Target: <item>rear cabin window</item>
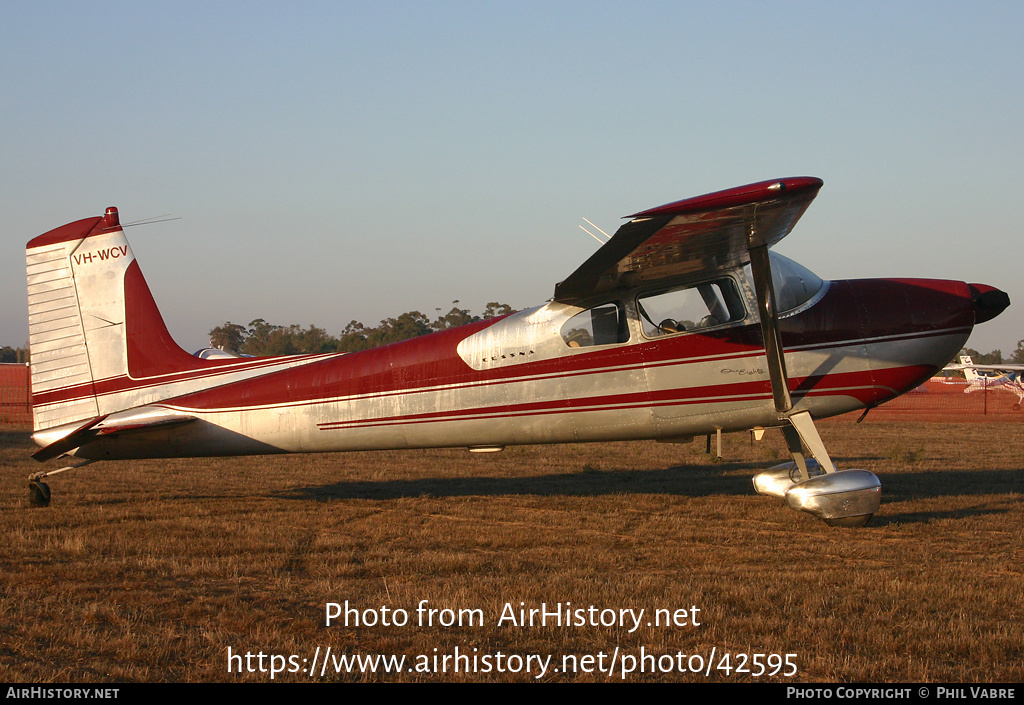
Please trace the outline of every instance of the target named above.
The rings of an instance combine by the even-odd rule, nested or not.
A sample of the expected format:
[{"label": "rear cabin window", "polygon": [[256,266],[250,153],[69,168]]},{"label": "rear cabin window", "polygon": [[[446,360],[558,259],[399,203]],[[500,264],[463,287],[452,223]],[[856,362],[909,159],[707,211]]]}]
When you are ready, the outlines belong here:
[{"label": "rear cabin window", "polygon": [[652,293],[637,298],[643,334],[647,337],[652,338],[670,334],[709,329],[744,320],[746,315],[742,299],[733,280],[729,277],[692,286]]},{"label": "rear cabin window", "polygon": [[561,334],[565,343],[570,347],[577,348],[628,342],[629,332],[622,304],[617,302],[612,302],[588,309],[570,318],[561,328]]}]

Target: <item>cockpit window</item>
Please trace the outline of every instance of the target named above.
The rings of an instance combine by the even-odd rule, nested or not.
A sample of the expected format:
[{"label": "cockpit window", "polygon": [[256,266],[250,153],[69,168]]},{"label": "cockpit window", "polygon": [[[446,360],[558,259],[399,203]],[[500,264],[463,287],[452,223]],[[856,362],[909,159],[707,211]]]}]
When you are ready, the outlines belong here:
[{"label": "cockpit window", "polygon": [[636,299],[644,336],[653,337],[674,333],[707,329],[743,320],[746,314],[741,297],[733,280],[729,277],[693,286],[648,294]]},{"label": "cockpit window", "polygon": [[611,302],[584,311],[570,318],[561,328],[561,335],[568,346],[576,348],[627,342],[629,338],[629,332],[622,304],[618,302]]},{"label": "cockpit window", "polygon": [[[824,285],[823,280],[809,270],[798,263],[771,250],[769,254],[772,273],[772,278],[777,310],[780,314],[796,308],[807,302],[819,292]],[[753,287],[749,264],[744,270]]]}]

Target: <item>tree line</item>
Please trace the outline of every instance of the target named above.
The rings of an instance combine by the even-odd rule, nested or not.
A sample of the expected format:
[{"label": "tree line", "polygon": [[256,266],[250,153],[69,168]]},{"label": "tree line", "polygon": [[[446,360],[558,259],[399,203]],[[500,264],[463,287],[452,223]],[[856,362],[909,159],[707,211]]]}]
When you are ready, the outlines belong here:
[{"label": "tree line", "polygon": [[454,300],[452,310],[444,314],[437,308],[437,317],[433,320],[419,311],[410,311],[395,317],[382,320],[378,326],[371,327],[354,320],[350,321],[338,336],[332,336],[325,330],[314,325],[304,328],[296,324],[285,326],[272,324],[263,319],[256,319],[245,326],[228,321],[210,331],[211,346],[243,355],[264,356],[310,353],[351,352],[368,349],[502,315],[512,313],[513,309],[507,303],[489,302],[481,315],[473,315],[470,310],[459,307],[459,300]]},{"label": "tree line", "polygon": [[29,361],[28,346],[13,348],[9,346],[3,346],[0,350],[0,363],[26,363]]},{"label": "tree line", "polygon": [[1016,350],[1005,360],[999,348],[988,353],[982,353],[970,348],[964,348],[959,355],[971,356],[973,364],[994,365],[1007,363],[1012,364],[1024,364],[1024,339],[1017,342]]},{"label": "tree line", "polygon": [[[245,355],[260,356],[337,352],[351,352],[368,349],[514,312],[508,304],[489,302],[481,315],[474,315],[467,309],[459,308],[459,300],[454,300],[452,309],[446,314],[439,313],[433,321],[418,310],[404,313],[396,317],[382,320],[377,327],[369,327],[355,320],[350,321],[338,336],[331,336],[325,330],[314,325],[304,328],[296,324],[285,326],[272,325],[263,319],[256,319],[245,326],[228,322],[209,331],[211,346]],[[1007,359],[999,348],[985,354],[971,348],[963,348],[958,355],[970,355],[974,364],[1024,364],[1024,338]]]},{"label": "tree line", "polygon": [[[228,322],[209,331],[212,346],[240,354],[258,356],[335,352],[352,352],[371,348],[513,312],[509,305],[496,302],[488,303],[482,315],[474,315],[467,309],[459,308],[457,299],[447,314],[440,314],[432,321],[420,311],[410,311],[393,318],[383,319],[377,327],[369,327],[355,320],[351,321],[338,336],[331,336],[325,330],[314,325],[304,328],[296,324],[285,326],[271,324],[263,319],[256,319],[245,326]],[[1004,357],[1000,348],[985,354],[970,348],[964,348],[959,355],[970,355],[975,364],[1024,364],[1024,338],[1009,357]],[[27,363],[29,359],[28,345],[16,348],[9,346],[0,347],[0,363]]]}]

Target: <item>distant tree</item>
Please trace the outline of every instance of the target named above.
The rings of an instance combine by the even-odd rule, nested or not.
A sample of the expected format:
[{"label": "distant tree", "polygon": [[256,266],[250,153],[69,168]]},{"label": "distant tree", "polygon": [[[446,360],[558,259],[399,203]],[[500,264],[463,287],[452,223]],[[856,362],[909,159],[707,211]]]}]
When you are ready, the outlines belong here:
[{"label": "distant tree", "polygon": [[496,302],[489,302],[486,307],[482,317],[483,319],[487,319],[512,313],[513,311],[512,307],[507,304]]},{"label": "distant tree", "polygon": [[1024,364],[1024,338],[1017,343],[1016,349],[1012,355],[1010,361],[1014,363],[1020,364]]},{"label": "distant tree", "polygon": [[308,329],[301,332],[298,343],[299,351],[305,353],[323,353],[332,352],[337,350],[338,341],[327,333],[326,331],[311,324]]},{"label": "distant tree", "polygon": [[27,363],[29,359],[29,353],[27,343],[25,347],[13,348],[9,346],[3,346],[0,350],[0,363]]},{"label": "distant tree", "polygon": [[418,311],[411,311],[402,314],[395,318],[389,318],[382,321],[379,327],[370,331],[367,340],[372,348],[434,332],[427,316]]},{"label": "distant tree", "polygon": [[379,326],[372,328],[354,320],[347,324],[336,344],[336,350],[344,352],[353,352],[372,348],[431,333],[433,329],[427,316],[418,311],[411,311],[402,314],[395,318],[389,318],[381,321]]},{"label": "distant tree", "polygon": [[368,341],[368,329],[360,322],[352,320],[346,326],[337,342],[337,350],[344,352],[353,352],[367,349],[371,346]]},{"label": "distant tree", "polygon": [[[338,337],[331,336],[325,330],[314,325],[304,328],[298,325],[283,326],[272,324],[261,318],[251,321],[248,328],[230,321],[210,331],[211,344],[229,351],[256,356],[286,355],[302,353],[354,352],[392,343],[482,320],[467,309],[459,308],[459,300],[454,300],[452,309],[442,316],[438,308],[438,318],[433,321],[419,311],[409,311],[396,317],[382,320],[377,327],[369,327],[355,320],[349,322]],[[483,319],[513,313],[509,305],[491,301],[486,307]]]},{"label": "distant tree", "polygon": [[210,331],[210,344],[215,347],[228,351],[238,353],[242,347],[248,334],[247,328],[239,324],[234,324],[229,321],[222,326],[219,326]]},{"label": "distant tree", "polygon": [[[431,324],[434,330],[444,330],[471,323],[480,319],[471,315],[469,309],[462,309],[458,308],[459,300],[453,300],[453,307],[448,313],[442,316],[440,314],[437,319]],[[439,314],[441,309],[436,309]]]},{"label": "distant tree", "polygon": [[302,335],[302,328],[295,323],[287,327],[277,326],[271,331],[268,337],[267,344],[262,354],[275,356],[282,355],[293,355],[303,352],[300,346]]},{"label": "distant tree", "polygon": [[971,356],[973,363],[978,364],[993,365],[1003,363],[1001,350],[997,349],[987,353],[981,353],[976,350],[968,348],[964,348],[959,354]]},{"label": "distant tree", "polygon": [[261,318],[250,321],[246,338],[239,352],[249,355],[258,356],[273,355],[269,350],[271,343],[271,334],[276,330],[280,329],[280,326],[272,325]]}]

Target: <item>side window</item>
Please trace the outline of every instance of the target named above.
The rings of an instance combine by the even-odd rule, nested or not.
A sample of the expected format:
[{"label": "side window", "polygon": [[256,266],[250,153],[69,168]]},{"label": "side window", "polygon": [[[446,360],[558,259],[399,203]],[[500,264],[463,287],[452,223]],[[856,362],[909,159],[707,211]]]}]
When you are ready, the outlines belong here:
[{"label": "side window", "polygon": [[561,335],[568,346],[576,348],[627,342],[630,337],[622,304],[616,301],[591,308],[573,316],[561,327]]},{"label": "side window", "polygon": [[725,278],[684,288],[654,293],[638,297],[637,303],[644,335],[651,338],[668,334],[706,329],[743,320],[746,315],[742,300],[732,279]]}]

